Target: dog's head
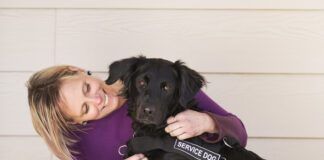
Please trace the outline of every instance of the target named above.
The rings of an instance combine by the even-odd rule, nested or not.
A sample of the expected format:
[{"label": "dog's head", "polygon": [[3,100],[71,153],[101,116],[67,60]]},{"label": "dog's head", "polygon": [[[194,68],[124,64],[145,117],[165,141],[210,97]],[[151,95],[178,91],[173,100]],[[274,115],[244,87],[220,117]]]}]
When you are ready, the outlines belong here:
[{"label": "dog's head", "polygon": [[130,115],[134,121],[144,124],[149,124],[157,126],[161,125],[165,122],[166,118],[174,114],[179,110],[184,110],[189,102],[193,99],[195,95],[205,83],[204,78],[197,72],[188,68],[180,61],[172,62],[162,59],[155,59],[151,58],[149,59],[142,56],[120,60],[113,63],[109,66],[109,76],[105,83],[111,84],[119,79],[123,81],[124,85],[122,93],[123,96],[128,99],[130,105],[129,107]]}]

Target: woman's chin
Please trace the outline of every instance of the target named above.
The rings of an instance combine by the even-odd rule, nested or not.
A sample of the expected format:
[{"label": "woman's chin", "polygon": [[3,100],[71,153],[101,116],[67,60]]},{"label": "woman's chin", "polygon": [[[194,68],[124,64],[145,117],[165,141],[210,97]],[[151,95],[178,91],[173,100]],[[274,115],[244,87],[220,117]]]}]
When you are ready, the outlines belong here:
[{"label": "woman's chin", "polygon": [[120,105],[119,104],[119,98],[114,96],[109,96],[109,101],[108,105],[103,108],[102,109],[99,116],[98,115],[97,119],[100,119],[110,114],[122,106]]}]

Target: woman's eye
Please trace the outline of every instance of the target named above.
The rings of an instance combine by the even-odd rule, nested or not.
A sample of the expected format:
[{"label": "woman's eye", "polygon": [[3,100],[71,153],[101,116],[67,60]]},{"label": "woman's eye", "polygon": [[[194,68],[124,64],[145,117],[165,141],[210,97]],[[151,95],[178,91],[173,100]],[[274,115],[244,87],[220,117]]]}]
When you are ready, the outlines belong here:
[{"label": "woman's eye", "polygon": [[86,105],[86,109],[85,113],[86,115],[89,111],[89,107],[90,106]]},{"label": "woman's eye", "polygon": [[89,107],[86,103],[86,108],[84,114],[87,114],[89,110]]},{"label": "woman's eye", "polygon": [[89,108],[88,104],[85,103],[83,107],[83,115],[88,113],[89,112]]}]

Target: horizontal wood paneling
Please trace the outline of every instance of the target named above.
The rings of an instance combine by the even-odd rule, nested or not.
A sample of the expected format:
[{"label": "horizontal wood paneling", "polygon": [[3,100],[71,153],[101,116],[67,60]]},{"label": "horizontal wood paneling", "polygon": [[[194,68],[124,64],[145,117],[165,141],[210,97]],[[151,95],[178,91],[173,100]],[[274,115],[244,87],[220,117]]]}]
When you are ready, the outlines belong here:
[{"label": "horizontal wood paneling", "polygon": [[0,71],[26,71],[35,70],[44,67],[48,65],[54,64],[54,51],[55,17],[54,10],[26,10],[22,9],[20,10],[0,9]]},{"label": "horizontal wood paneling", "polygon": [[202,72],[228,72],[259,73],[324,73],[324,11],[310,11],[306,12],[296,11],[261,11],[213,10],[195,11],[189,10],[185,11],[163,10],[58,10],[57,23],[56,63],[73,64],[95,70],[106,71],[108,64],[114,60],[131,56],[142,54],[152,57],[160,57],[172,60],[183,59],[189,66]]},{"label": "horizontal wood paneling", "polygon": [[0,99],[1,103],[0,108],[1,112],[0,113],[0,135],[35,135],[36,133],[33,128],[30,114],[28,105],[27,94],[27,89],[25,86],[25,84],[31,74],[29,73],[4,73],[0,72]]},{"label": "horizontal wood paneling", "polygon": [[0,159],[56,159],[48,150],[44,142],[36,134],[32,126],[28,107],[25,83],[32,72],[54,64],[71,64],[95,71],[100,71],[99,76],[105,78],[108,64],[117,59],[143,54],[149,57],[160,57],[172,60],[182,59],[192,68],[204,73],[209,82],[206,92],[219,104],[242,119],[247,129],[250,138],[247,147],[267,159],[283,160],[292,159],[323,159],[324,129],[319,123],[323,121],[324,89],[324,0],[297,0],[267,1],[249,0],[245,1],[233,0],[224,1],[200,0],[154,1],[140,0],[135,1],[89,0],[0,0],[0,99],[1,103],[0,110]]},{"label": "horizontal wood paneling", "polygon": [[3,160],[50,160],[51,158],[51,154],[48,149],[45,143],[40,137],[34,136],[11,136],[13,137],[5,136],[0,136],[0,159]]},{"label": "horizontal wood paneling", "polygon": [[111,0],[75,0],[71,1],[61,0],[0,0],[0,8],[145,8],[149,9],[156,8],[165,8],[204,9],[324,9],[324,5],[323,1],[319,0],[283,0],[277,1],[265,0],[261,1],[257,0],[247,0],[243,1],[237,0],[220,0],[216,1],[210,0],[169,0],[161,1],[139,0],[121,0],[117,1]]}]

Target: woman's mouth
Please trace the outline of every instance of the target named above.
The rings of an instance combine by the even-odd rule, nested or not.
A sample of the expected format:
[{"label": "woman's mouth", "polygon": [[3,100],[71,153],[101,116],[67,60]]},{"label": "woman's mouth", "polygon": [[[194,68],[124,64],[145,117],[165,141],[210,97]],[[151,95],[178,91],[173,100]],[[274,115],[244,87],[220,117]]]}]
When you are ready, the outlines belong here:
[{"label": "woman's mouth", "polygon": [[104,106],[108,105],[109,98],[107,94],[104,94],[105,99],[104,104]]},{"label": "woman's mouth", "polygon": [[109,98],[107,94],[104,94],[104,102],[103,106],[100,111],[101,111],[108,105],[109,99]]}]

